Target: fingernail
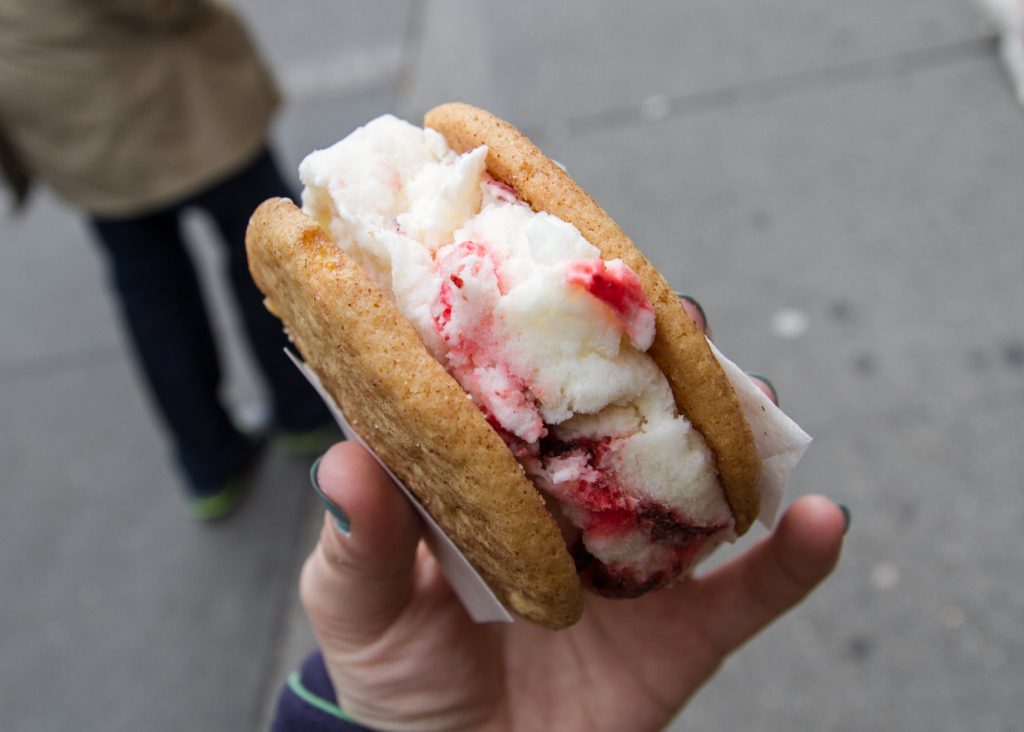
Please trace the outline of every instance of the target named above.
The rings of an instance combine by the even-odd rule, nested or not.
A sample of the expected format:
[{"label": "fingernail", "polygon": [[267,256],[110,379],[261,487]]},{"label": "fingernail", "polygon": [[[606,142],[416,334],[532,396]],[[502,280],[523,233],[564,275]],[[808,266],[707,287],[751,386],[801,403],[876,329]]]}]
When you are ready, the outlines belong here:
[{"label": "fingernail", "polygon": [[318,470],[323,456],[319,456],[313,463],[310,470],[310,481],[317,495],[328,511],[335,519],[337,529],[344,534],[348,534],[350,530],[350,526],[349,519],[342,509],[330,500],[320,487],[318,481]]},{"label": "fingernail", "polygon": [[748,376],[758,379],[766,384],[771,392],[771,399],[778,407],[779,403],[778,393],[772,381],[764,375],[747,371]]},{"label": "fingernail", "polygon": [[674,290],[674,294],[678,297],[685,300],[693,305],[699,312],[703,321],[705,330],[708,330],[708,320],[705,312],[699,301],[688,295]]},{"label": "fingernail", "polygon": [[837,506],[839,507],[843,514],[844,518],[844,535],[848,532],[851,522],[851,513],[849,508],[845,504],[837,502]]}]

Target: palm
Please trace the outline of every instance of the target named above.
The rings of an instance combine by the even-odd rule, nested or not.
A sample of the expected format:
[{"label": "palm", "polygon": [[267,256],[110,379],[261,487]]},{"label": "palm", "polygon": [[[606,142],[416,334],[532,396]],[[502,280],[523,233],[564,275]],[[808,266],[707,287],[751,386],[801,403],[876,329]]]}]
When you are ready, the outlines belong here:
[{"label": "palm", "polygon": [[[553,632],[520,620],[510,625],[475,625],[469,620],[428,554],[419,552],[410,600],[367,655],[366,647],[328,659],[337,688],[346,690],[341,703],[357,716],[375,719],[374,707],[386,709],[391,721],[411,724],[414,729],[615,729],[658,730],[668,723],[684,702],[709,678],[727,653],[808,591],[785,585],[795,582],[793,569],[773,587],[762,576],[766,563],[777,562],[775,542],[762,542],[740,558],[706,577],[681,583],[670,589],[627,602],[587,595],[582,621],[568,630]],[[817,581],[834,561],[838,546],[835,529],[818,526],[818,538],[832,544],[835,551],[824,551],[822,568],[810,563],[810,579]]]},{"label": "palm", "polygon": [[628,603],[588,595],[583,619],[570,630],[555,634],[521,623],[510,630],[505,661],[510,683],[505,701],[512,729],[661,729],[718,664],[716,654],[701,634],[702,620],[690,611],[691,585],[684,585]]}]

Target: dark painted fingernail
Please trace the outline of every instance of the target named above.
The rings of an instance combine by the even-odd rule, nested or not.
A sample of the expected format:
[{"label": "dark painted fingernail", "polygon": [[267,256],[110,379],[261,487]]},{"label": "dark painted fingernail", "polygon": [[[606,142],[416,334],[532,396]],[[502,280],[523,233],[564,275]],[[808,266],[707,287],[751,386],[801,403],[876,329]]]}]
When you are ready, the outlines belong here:
[{"label": "dark painted fingernail", "polygon": [[705,312],[699,301],[688,295],[674,290],[674,294],[681,299],[685,300],[694,306],[699,312],[703,321],[705,331],[708,330],[708,320]]},{"label": "dark painted fingernail", "polygon": [[837,506],[839,507],[843,514],[844,518],[844,535],[848,532],[851,522],[851,513],[849,508],[845,504],[837,502]]},{"label": "dark painted fingernail", "polygon": [[778,393],[772,381],[765,376],[757,373],[747,372],[749,376],[757,379],[765,383],[768,387],[771,393],[771,399],[778,407],[779,403]]},{"label": "dark painted fingernail", "polygon": [[320,487],[318,481],[318,470],[323,456],[319,456],[313,463],[310,470],[310,481],[317,495],[328,511],[335,519],[337,529],[344,534],[348,534],[350,530],[350,526],[349,519],[342,509],[330,500]]}]

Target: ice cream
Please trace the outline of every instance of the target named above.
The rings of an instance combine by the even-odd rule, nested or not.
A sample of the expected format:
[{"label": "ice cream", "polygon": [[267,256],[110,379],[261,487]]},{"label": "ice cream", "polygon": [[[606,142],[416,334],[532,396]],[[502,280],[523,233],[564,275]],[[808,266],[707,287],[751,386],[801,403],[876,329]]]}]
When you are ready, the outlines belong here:
[{"label": "ice cream", "polygon": [[312,153],[300,165],[304,208],[389,296],[416,330],[426,347],[464,388],[537,485],[576,530],[578,563],[591,565],[594,586],[609,595],[633,596],[668,583],[713,545],[733,536],[733,519],[704,440],[677,411],[668,382],[646,352],[654,338],[655,316],[635,273],[619,260],[605,261],[571,224],[521,203],[507,186],[487,176],[485,146],[461,155],[451,151],[441,135],[386,116],[373,121],[330,148]]}]

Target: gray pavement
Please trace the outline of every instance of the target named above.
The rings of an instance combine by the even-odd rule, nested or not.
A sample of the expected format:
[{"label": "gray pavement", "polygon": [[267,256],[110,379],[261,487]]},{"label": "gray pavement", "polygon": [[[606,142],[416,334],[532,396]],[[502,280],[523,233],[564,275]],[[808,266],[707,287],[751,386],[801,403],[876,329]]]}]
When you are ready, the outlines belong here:
[{"label": "gray pavement", "polygon": [[[1021,492],[1024,392],[1024,206],[1024,118],[966,0],[863,0],[857,3],[685,2],[360,2],[252,0],[242,6],[291,97],[275,133],[283,164],[293,170],[301,156],[384,110],[415,118],[435,103],[456,99],[482,104],[522,126],[606,206],[676,286],[702,299],[722,350],[744,365],[773,377],[785,407],[816,438],[790,493],[822,492],[850,505],[854,519],[842,564],[825,588],[731,659],[680,717],[673,729],[1013,730],[1024,715],[1024,599],[1014,533],[1024,520]],[[238,730],[263,726],[273,691],[312,642],[294,597],[298,566],[315,539],[318,514],[302,466],[271,450],[261,467],[253,497],[235,519],[216,527],[193,526],[184,516],[174,476],[115,324],[98,259],[74,213],[44,194],[21,219],[0,219],[6,265],[0,277],[0,465],[0,728],[16,730]],[[216,277],[217,249],[204,220],[189,221],[226,343],[232,402],[245,408],[261,394]]]}]

